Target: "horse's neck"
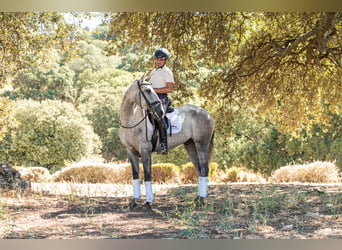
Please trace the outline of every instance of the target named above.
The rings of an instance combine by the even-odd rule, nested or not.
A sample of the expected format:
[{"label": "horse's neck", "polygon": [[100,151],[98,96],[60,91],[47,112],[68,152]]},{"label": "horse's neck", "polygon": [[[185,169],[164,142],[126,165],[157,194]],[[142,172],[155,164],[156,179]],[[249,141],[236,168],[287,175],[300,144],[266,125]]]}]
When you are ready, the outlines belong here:
[{"label": "horse's neck", "polygon": [[124,98],[121,105],[120,119],[123,124],[125,124],[125,126],[133,126],[143,118],[144,114],[144,113],[140,106],[136,105],[132,100],[131,98]]}]

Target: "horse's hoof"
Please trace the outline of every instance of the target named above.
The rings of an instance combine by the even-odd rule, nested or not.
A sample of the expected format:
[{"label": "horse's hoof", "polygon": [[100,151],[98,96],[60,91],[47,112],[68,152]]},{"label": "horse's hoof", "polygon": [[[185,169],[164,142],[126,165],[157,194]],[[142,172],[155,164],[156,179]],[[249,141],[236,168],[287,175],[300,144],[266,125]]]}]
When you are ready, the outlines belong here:
[{"label": "horse's hoof", "polygon": [[194,202],[196,205],[197,206],[201,207],[205,205],[204,198],[205,197],[196,196],[196,199],[195,197]]},{"label": "horse's hoof", "polygon": [[152,210],[151,203],[150,202],[146,202],[143,206],[143,209],[146,211],[151,211]]},{"label": "horse's hoof", "polygon": [[131,199],[133,200],[129,203],[129,207],[130,209],[134,209],[139,206],[138,205],[137,202],[136,204],[137,199]]}]

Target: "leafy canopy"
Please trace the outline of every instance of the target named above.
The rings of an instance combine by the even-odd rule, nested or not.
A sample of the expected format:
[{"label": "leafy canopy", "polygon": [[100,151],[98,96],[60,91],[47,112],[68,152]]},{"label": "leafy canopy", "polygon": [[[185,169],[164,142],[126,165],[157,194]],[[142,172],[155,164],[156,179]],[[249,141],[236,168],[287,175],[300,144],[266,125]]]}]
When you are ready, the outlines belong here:
[{"label": "leafy canopy", "polygon": [[67,24],[63,15],[59,13],[43,12],[38,13],[26,12],[0,12],[0,88],[10,83],[10,78],[19,70],[34,65],[42,65],[51,55],[52,49],[57,49],[58,52],[67,51],[75,44],[79,36],[75,29],[75,25]]},{"label": "leafy canopy", "polygon": [[161,13],[120,13],[112,14],[111,29],[114,41],[119,49],[132,44],[138,44],[152,54],[157,47],[167,47],[172,53],[171,63],[177,84],[175,85],[176,99],[181,99],[192,94],[185,82],[190,79],[198,80],[199,68],[203,66],[211,70],[206,80],[198,83],[201,96],[207,99],[206,107],[210,110],[226,124],[232,122],[236,114],[248,106],[255,108],[260,115],[266,115],[276,122],[279,128],[285,130],[293,130],[311,122],[325,122],[330,119],[323,114],[341,111],[341,53],[342,13],[325,12],[319,13],[307,13],[303,12],[283,13]]}]

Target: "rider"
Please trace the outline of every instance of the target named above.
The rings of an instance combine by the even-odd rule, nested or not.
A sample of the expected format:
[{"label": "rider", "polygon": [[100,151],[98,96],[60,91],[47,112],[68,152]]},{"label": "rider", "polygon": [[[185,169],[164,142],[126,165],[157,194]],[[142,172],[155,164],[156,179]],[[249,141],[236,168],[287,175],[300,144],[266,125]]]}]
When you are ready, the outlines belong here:
[{"label": "rider", "polygon": [[[166,62],[171,57],[169,51],[165,48],[159,48],[154,52],[155,65],[156,69],[152,70],[149,81],[160,99],[164,109],[165,113],[170,103],[170,101],[167,94],[172,92],[173,90],[174,79],[172,71],[166,66]],[[158,128],[160,137],[160,142],[161,150],[159,153],[163,154],[167,154],[168,150],[167,139],[167,130],[164,118],[157,121]]]}]

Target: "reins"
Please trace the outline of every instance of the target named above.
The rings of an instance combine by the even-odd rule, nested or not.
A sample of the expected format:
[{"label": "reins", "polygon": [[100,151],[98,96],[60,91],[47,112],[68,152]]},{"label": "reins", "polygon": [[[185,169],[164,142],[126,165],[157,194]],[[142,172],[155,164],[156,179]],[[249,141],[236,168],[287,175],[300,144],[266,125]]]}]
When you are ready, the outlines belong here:
[{"label": "reins", "polygon": [[[161,102],[156,101],[152,103],[149,102],[149,101],[142,90],[141,91],[141,86],[146,85],[151,85],[150,83],[146,83],[140,84],[139,80],[137,80],[137,82],[139,90],[140,107],[144,110],[141,106],[141,94],[145,100],[148,104],[149,107],[153,107],[155,104],[159,104]],[[123,128],[130,129],[134,128],[138,126],[145,120],[146,120],[147,116],[148,116],[148,112],[146,112],[143,118],[136,124],[132,126],[126,126],[121,123],[121,121],[119,121],[119,125]]]},{"label": "reins", "polygon": [[140,125],[146,118],[148,114],[147,111],[146,113],[142,120],[137,123],[136,125],[130,126],[126,126],[122,125],[121,121],[119,121],[119,125],[123,128],[130,129],[134,128]]}]

